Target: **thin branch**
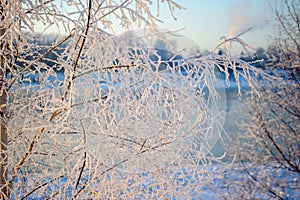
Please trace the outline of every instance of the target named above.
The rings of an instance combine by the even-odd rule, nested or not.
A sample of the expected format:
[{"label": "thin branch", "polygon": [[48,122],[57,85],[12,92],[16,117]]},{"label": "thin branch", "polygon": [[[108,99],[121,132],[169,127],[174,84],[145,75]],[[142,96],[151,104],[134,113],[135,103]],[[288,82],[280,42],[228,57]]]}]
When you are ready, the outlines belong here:
[{"label": "thin branch", "polygon": [[[217,45],[212,51],[213,52],[214,52],[220,47],[227,43],[230,43],[235,41],[239,43],[240,44],[242,44],[245,42],[241,43],[241,41],[243,41],[238,38],[243,35],[252,30],[252,27],[250,27],[248,28],[244,31],[233,37],[226,39]],[[241,45],[243,46],[245,45]]]},{"label": "thin branch", "polygon": [[274,196],[279,199],[282,200],[283,200],[285,199],[278,194],[265,184],[257,179],[249,170],[246,166],[244,162],[242,160],[242,164],[245,166],[243,167],[244,169],[250,177],[250,178],[256,182],[269,192]]},{"label": "thin branch", "polygon": [[[34,147],[40,137],[40,133],[39,133],[37,134],[36,134],[33,140],[30,144],[26,152],[25,152],[20,160],[14,168],[12,174],[11,178],[8,182],[9,189],[10,188],[12,188],[13,182],[16,177],[16,176],[18,172],[18,171],[28,157],[30,154],[31,156]],[[41,131],[42,133],[44,130],[44,128],[42,128]]]},{"label": "thin branch", "polygon": [[105,14],[98,19],[100,20],[104,18],[110,14],[114,12],[119,9],[128,2],[129,2],[129,0],[125,0],[123,3],[118,6],[117,6],[110,11]]},{"label": "thin branch", "polygon": [[259,113],[260,120],[261,122],[261,126],[266,134],[268,139],[269,139],[274,146],[275,148],[281,156],[290,167],[296,171],[294,172],[296,172],[300,173],[300,168],[296,165],[295,165],[288,159],[286,157],[284,153],[280,147],[278,145],[274,139],[271,135],[271,134],[266,126],[266,125],[263,119],[262,118],[261,114]]},{"label": "thin branch", "polygon": [[[73,200],[77,199],[77,196],[84,190],[87,185],[87,184],[90,179],[86,179],[85,183],[84,183],[77,193],[70,199]],[[90,177],[94,176],[93,175],[96,171],[96,169],[88,176]]]},{"label": "thin branch", "polygon": [[73,80],[77,78],[85,75],[95,71],[101,70],[105,70],[118,69],[126,68],[129,69],[127,68],[138,66],[135,64],[130,64],[128,65],[114,65],[98,69],[92,69],[88,71],[82,73],[78,75],[75,75],[73,78]]},{"label": "thin branch", "polygon": [[[88,17],[85,30],[81,44],[79,51],[77,55],[76,59],[73,64],[73,74],[70,78],[69,82],[67,86],[67,89],[63,97],[62,96],[62,100],[66,99],[66,97],[68,94],[68,92],[70,89],[75,76],[76,70],[79,60],[80,57],[84,47],[88,33],[90,27],[90,23],[92,11],[92,2],[93,1],[89,0],[88,5]],[[80,37],[77,42],[78,43],[80,39]],[[76,44],[75,49],[77,46]]]},{"label": "thin branch", "polygon": [[289,14],[295,23],[296,23],[299,34],[300,32],[300,22],[298,14],[299,16],[299,10],[295,10],[294,11],[294,13],[291,9],[292,6],[293,8],[295,9],[295,6],[292,1],[292,5],[289,5],[288,1],[286,0],[285,1],[285,3]]},{"label": "thin branch", "polygon": [[288,36],[294,43],[296,45],[298,52],[299,57],[300,55],[300,45],[297,41],[292,35],[288,29],[287,28],[285,23],[279,13],[278,10],[275,11],[276,13],[277,18],[280,23],[280,24],[285,32]]},{"label": "thin branch", "polygon": [[39,5],[33,8],[32,8],[25,12],[25,14],[28,14],[37,9],[43,6],[44,6],[49,3],[53,2],[55,0],[50,0],[46,1]]},{"label": "thin branch", "polygon": [[[80,180],[82,176],[83,171],[85,168],[87,157],[87,152],[85,148],[84,155],[83,162],[80,173],[79,174],[75,187],[76,190],[80,182]],[[83,131],[84,137],[84,144],[86,148],[87,143],[86,145],[86,132],[84,127],[81,121],[82,120],[79,120]]]},{"label": "thin branch", "polygon": [[61,175],[57,177],[52,179],[51,180],[41,184],[33,189],[29,192],[24,195],[21,199],[22,200],[26,198],[38,190],[53,182],[54,181],[58,180],[59,179],[64,177],[66,175]]}]

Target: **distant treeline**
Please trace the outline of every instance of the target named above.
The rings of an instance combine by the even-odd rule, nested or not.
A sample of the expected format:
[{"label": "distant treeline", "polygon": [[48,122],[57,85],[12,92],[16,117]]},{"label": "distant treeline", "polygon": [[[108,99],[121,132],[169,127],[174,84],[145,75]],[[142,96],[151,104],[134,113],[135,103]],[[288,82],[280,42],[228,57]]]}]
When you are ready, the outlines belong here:
[{"label": "distant treeline", "polygon": [[[268,73],[273,73],[269,70],[271,65],[277,64],[275,63],[280,61],[280,57],[275,47],[269,46],[266,51],[264,48],[258,48],[252,55],[241,52],[240,59],[258,68],[268,71]],[[184,74],[193,67],[193,65],[185,66],[181,66],[179,61],[185,59],[179,55],[174,56],[171,52],[165,49],[157,49],[156,54],[150,55],[150,59],[154,61],[158,61],[160,56],[160,60],[165,62],[161,64],[158,70],[164,70],[167,65],[170,66],[175,67],[179,66],[179,70]],[[33,49],[33,53],[29,56],[24,59],[28,60],[32,60],[38,55],[45,53],[51,47],[58,37],[58,35],[43,35],[39,36],[31,37],[33,39],[29,42],[32,42],[36,44],[36,49]],[[48,67],[52,67],[55,71],[62,72],[65,70],[58,65],[57,66],[56,62],[61,54],[68,43],[68,41],[62,44],[52,52],[50,52],[43,57],[41,61],[45,63]],[[207,55],[207,50],[203,51],[194,56],[201,57]],[[229,69],[230,79],[233,78],[233,71]],[[217,54],[221,55],[226,52],[220,49]],[[19,62],[18,65],[22,67],[23,63]],[[114,62],[111,64],[118,63],[118,61],[113,61]],[[237,65],[237,70],[239,70],[238,67]],[[153,66],[151,67],[155,70]]]}]

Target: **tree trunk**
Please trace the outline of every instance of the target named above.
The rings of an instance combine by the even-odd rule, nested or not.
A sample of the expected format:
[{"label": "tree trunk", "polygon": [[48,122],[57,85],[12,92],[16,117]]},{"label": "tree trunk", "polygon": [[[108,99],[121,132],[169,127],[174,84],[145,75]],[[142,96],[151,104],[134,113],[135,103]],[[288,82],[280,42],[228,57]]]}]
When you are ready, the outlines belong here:
[{"label": "tree trunk", "polygon": [[[2,51],[2,54],[0,54],[0,142],[1,140],[0,146],[1,154],[0,152],[0,157],[1,161],[0,166],[0,199],[7,199],[8,194],[7,173],[7,139],[6,122],[5,117],[6,119],[7,94],[7,92],[5,88],[6,86],[5,81],[6,83],[6,72],[5,61],[3,53],[4,45],[3,41],[4,40],[0,41],[0,51]],[[5,13],[6,1],[0,1],[0,20],[2,21],[5,17]],[[1,25],[0,28],[0,36],[2,36],[5,32],[5,26]]]}]

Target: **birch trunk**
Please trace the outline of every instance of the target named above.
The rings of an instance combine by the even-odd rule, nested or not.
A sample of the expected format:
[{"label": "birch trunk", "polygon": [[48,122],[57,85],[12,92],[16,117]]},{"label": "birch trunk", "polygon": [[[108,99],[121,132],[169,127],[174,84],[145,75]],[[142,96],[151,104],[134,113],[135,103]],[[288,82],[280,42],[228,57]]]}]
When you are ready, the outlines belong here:
[{"label": "birch trunk", "polygon": [[[0,198],[2,199],[6,199],[8,195],[7,176],[7,134],[5,122],[5,118],[7,101],[7,94],[5,88],[5,82],[6,76],[5,63],[4,55],[0,53],[0,141],[1,139],[0,147],[1,153],[0,174],[0,192],[1,190]],[[0,16],[1,22],[4,18],[5,6],[6,1],[0,1]],[[0,37],[2,37],[5,32],[5,26],[1,24],[0,29]],[[3,40],[1,41],[0,39],[0,50],[3,52],[4,47]]]}]

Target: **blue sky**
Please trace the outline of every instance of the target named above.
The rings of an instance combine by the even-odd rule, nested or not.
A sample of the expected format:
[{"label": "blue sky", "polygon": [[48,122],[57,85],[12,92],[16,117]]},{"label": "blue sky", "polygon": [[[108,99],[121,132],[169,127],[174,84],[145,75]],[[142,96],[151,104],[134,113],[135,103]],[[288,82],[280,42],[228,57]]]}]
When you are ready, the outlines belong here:
[{"label": "blue sky", "polygon": [[[167,11],[167,7],[163,7],[165,11],[160,18],[165,22],[160,27],[175,30],[185,27],[185,29],[180,33],[194,41],[204,49],[212,50],[221,41],[220,37],[224,36],[228,37],[229,32],[231,36],[232,36],[249,27],[253,27],[253,30],[242,36],[242,39],[255,48],[260,47],[266,47],[270,42],[270,37],[274,29],[272,25],[273,21],[273,13],[268,0],[178,0],[176,1],[187,9],[187,10],[176,11],[176,16],[178,20],[174,21]],[[240,53],[241,49],[236,47],[238,45],[234,45],[233,49],[233,53]]]}]

